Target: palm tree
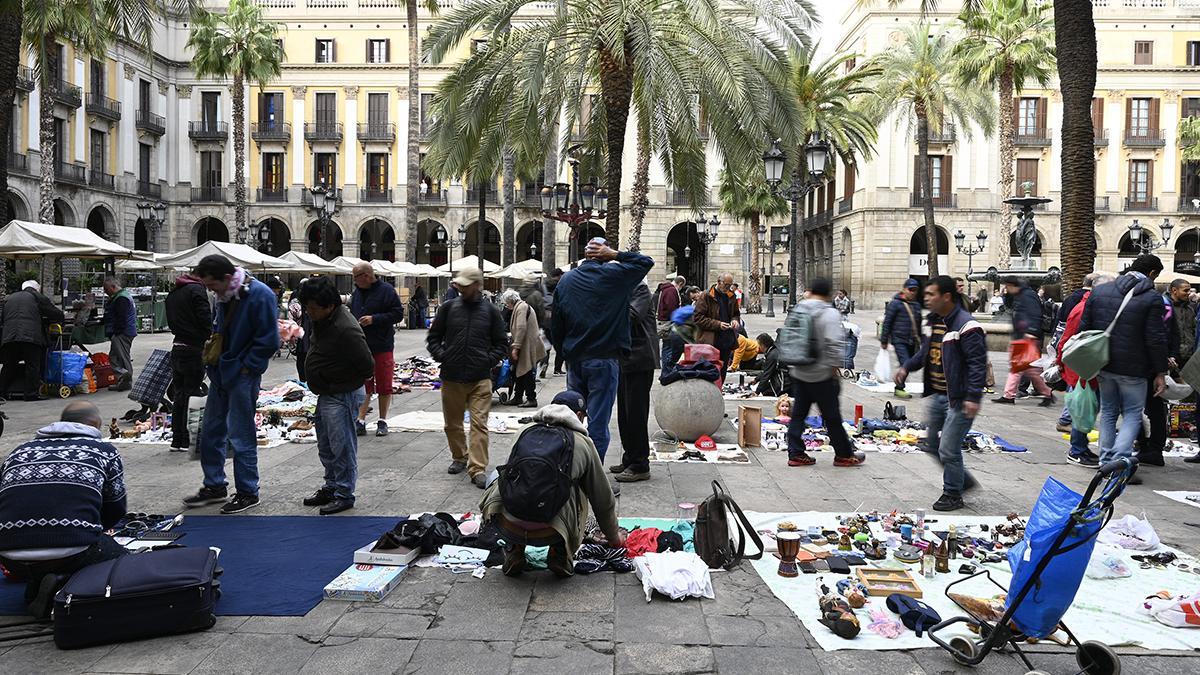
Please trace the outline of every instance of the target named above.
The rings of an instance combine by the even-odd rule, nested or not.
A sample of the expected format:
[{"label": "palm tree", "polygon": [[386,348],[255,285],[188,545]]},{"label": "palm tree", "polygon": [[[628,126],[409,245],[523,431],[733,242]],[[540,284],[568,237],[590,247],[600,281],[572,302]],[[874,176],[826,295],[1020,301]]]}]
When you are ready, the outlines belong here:
[{"label": "palm tree", "polygon": [[[13,106],[17,94],[16,82],[21,53],[20,48],[22,41],[23,0],[3,0],[0,4],[0,43],[9,47],[0,49],[0,101],[4,102],[0,107],[0,133],[4,139],[12,139],[11,127],[14,122],[12,118]],[[8,185],[8,161],[0,161],[0,195],[7,195]],[[15,214],[9,210],[9,200],[5,199],[0,205],[0,222],[6,223],[15,218]],[[4,293],[4,275],[7,263],[0,265],[0,298]],[[9,147],[9,152],[16,152],[20,149]]]},{"label": "palm tree", "polygon": [[408,48],[407,79],[408,115],[408,130],[406,154],[407,164],[406,199],[405,259],[414,263],[416,259],[418,210],[421,165],[420,164],[421,120],[420,99],[420,40],[418,11],[420,6],[424,6],[431,14],[437,14],[438,10],[437,0],[405,0],[406,9]]},{"label": "palm tree", "polygon": [[901,42],[873,58],[873,65],[879,69],[875,89],[877,96],[872,102],[877,119],[882,120],[895,111],[899,112],[898,121],[905,120],[911,129],[915,126],[918,145],[917,189],[922,201],[927,242],[929,276],[938,275],[936,227],[934,219],[932,182],[929,164],[929,129],[941,129],[946,122],[953,122],[969,136],[972,122],[990,135],[994,126],[994,102],[981,81],[962,81],[955,76],[952,39],[945,34],[932,34],[928,24],[918,23],[905,28]]},{"label": "palm tree", "polygon": [[722,211],[734,217],[737,222],[745,223],[748,228],[743,237],[752,246],[751,267],[748,286],[747,313],[761,313],[761,253],[757,244],[759,227],[762,220],[785,216],[789,211],[789,204],[781,197],[773,193],[767,184],[761,167],[757,163],[749,166],[725,168],[720,174],[719,195]]},{"label": "palm tree", "polygon": [[254,81],[261,89],[270,80],[279,76],[284,53],[278,38],[281,26],[265,20],[260,7],[252,0],[230,0],[225,14],[218,14],[201,9],[194,13],[186,47],[193,50],[192,65],[197,77],[209,77],[221,80],[232,78],[232,116],[235,174],[234,181],[237,242],[246,243],[248,228],[247,217],[247,194],[245,170],[245,82]]},{"label": "palm tree", "polygon": [[[437,63],[467,36],[482,32],[494,37],[487,51],[468,59],[480,65],[474,74],[483,81],[494,81],[502,70],[521,71],[515,82],[520,88],[504,92],[522,103],[518,109],[566,110],[569,129],[576,126],[584,93],[600,90],[589,121],[600,125],[602,154],[588,157],[590,166],[604,166],[609,195],[606,235],[613,244],[619,243],[622,166],[625,132],[629,113],[647,111],[649,149],[657,154],[671,182],[699,203],[705,190],[704,149],[698,138],[695,97],[707,112],[719,150],[726,159],[749,159],[760,152],[770,119],[778,122],[794,120],[795,102],[774,93],[786,75],[786,45],[802,44],[812,21],[809,0],[760,3],[755,0],[699,0],[689,3],[665,3],[649,0],[597,4],[583,0],[561,0],[558,13],[551,19],[511,29],[512,37],[493,48],[495,37],[509,28],[512,15],[531,0],[470,0],[432,29],[424,51]],[[481,117],[462,120],[495,134],[524,136],[515,144],[538,145],[547,130],[540,122],[534,129],[513,129],[511,125],[484,125]],[[463,78],[461,94],[445,94],[451,111],[465,108],[478,81]]]},{"label": "palm tree", "polygon": [[1092,124],[1091,107],[1095,89],[1097,69],[1097,46],[1092,4],[1089,0],[1058,0],[1054,3],[1055,43],[1058,59],[1059,85],[1063,101],[1062,142],[1062,200],[1060,220],[1061,256],[1065,289],[1081,288],[1085,276],[1093,270],[1095,259],[1095,187],[1094,132]]},{"label": "palm tree", "polygon": [[[1030,3],[1025,0],[983,0],[982,9],[974,12],[964,12],[959,18],[959,24],[967,36],[956,45],[954,52],[961,80],[982,80],[999,91],[1000,192],[1003,197],[1014,196],[1015,126],[1014,96],[1020,94],[1027,81],[1034,80],[1043,87],[1048,86],[1054,61],[1053,24],[1046,5]],[[1001,267],[1008,268],[1012,206],[1002,202],[1000,228],[996,250]]]}]

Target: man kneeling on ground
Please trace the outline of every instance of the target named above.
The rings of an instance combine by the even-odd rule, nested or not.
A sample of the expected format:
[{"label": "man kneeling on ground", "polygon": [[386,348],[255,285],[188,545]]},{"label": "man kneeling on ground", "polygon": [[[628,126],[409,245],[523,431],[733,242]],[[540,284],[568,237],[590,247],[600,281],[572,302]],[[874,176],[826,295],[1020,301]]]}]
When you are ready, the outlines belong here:
[{"label": "man kneeling on ground", "polygon": [[[601,530],[614,548],[624,547],[625,538],[618,529],[615,500],[598,454],[584,424],[586,404],[581,394],[565,390],[557,395],[551,404],[540,409],[533,416],[534,425],[521,434],[515,443],[507,465],[500,469],[500,478],[489,485],[482,498],[480,508],[484,519],[494,521],[510,545],[506,548],[503,569],[506,576],[517,576],[524,571],[526,545],[549,546],[548,567],[557,576],[566,578],[574,574],[573,555],[581,545],[590,502]],[[548,490],[537,489],[539,496],[556,493],[559,486],[567,488],[565,501],[556,512],[539,520],[521,519],[514,512],[528,517],[541,506],[519,486],[506,488],[506,475],[547,459],[555,466],[561,458],[566,465],[568,458],[558,456],[559,446],[550,447],[558,433],[543,433],[547,428],[564,433],[569,445],[569,485],[550,485]],[[532,470],[525,474],[538,484],[537,475]]]},{"label": "man kneeling on ground", "polygon": [[39,429],[35,439],[18,446],[0,466],[0,563],[19,580],[27,581],[25,596],[30,612],[37,618],[46,618],[61,575],[69,575],[83,567],[122,556],[127,550],[104,533],[126,514],[126,498],[122,460],[114,446],[101,440],[102,415],[93,403],[79,401],[66,405],[59,421]]}]

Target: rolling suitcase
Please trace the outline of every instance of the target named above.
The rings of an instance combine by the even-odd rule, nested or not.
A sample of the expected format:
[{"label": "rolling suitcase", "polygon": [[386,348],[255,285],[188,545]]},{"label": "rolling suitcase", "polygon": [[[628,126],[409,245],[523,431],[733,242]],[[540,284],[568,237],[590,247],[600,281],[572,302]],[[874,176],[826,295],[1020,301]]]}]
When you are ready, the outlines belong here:
[{"label": "rolling suitcase", "polygon": [[214,608],[220,594],[216,551],[209,548],[186,548],[181,547],[128,555],[78,570],[55,596],[53,614],[55,644],[62,649],[71,649],[208,629],[215,624]]}]

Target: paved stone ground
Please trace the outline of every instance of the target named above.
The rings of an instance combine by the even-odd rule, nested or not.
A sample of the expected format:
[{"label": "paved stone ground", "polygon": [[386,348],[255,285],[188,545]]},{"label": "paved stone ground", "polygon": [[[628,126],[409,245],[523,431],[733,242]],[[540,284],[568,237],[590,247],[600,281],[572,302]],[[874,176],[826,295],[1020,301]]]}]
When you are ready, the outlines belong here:
[{"label": "paved stone ground", "polygon": [[[222,617],[214,629],[198,634],[76,651],[59,651],[45,639],[0,644],[0,672],[242,673],[285,672],[341,673],[619,673],[788,672],[926,674],[958,672],[959,668],[941,651],[826,653],[746,565],[730,573],[714,576],[716,600],[646,603],[634,575],[596,574],[561,582],[542,572],[514,581],[492,572],[484,580],[415,568],[382,604],[324,601],[304,617]],[[678,503],[703,499],[713,478],[721,479],[745,509],[843,511],[927,507],[940,495],[940,471],[924,456],[869,453],[867,465],[855,470],[834,469],[826,455],[815,468],[788,469],[783,453],[755,451],[751,466],[654,465],[652,481],[624,486],[621,507],[624,515],[673,517]],[[1058,409],[1041,409],[1030,400],[1009,408],[986,404],[977,427],[1031,447],[1028,454],[969,456],[968,461],[983,487],[969,496],[969,511],[989,515],[1029,511],[1048,473],[1081,490],[1092,474],[1065,461],[1066,443],[1053,428]],[[466,511],[476,509],[480,492],[460,476],[447,476],[448,451],[441,433],[394,433],[386,438],[362,438],[356,515],[392,515],[424,510]],[[177,510],[180,498],[200,485],[199,465],[160,446],[123,446],[131,510],[162,513]],[[1120,512],[1147,513],[1166,542],[1197,554],[1196,531],[1183,522],[1200,520],[1190,507],[1154,495],[1152,489],[1195,489],[1200,468],[1173,460],[1166,469],[1147,468],[1144,486],[1132,488],[1121,500]],[[260,453],[263,504],[251,514],[309,514],[299,501],[319,485],[322,473],[313,445],[286,445]],[[8,423],[0,448],[5,453],[59,413],[60,404],[8,402]],[[1127,673],[1177,673],[1198,669],[1185,655],[1126,651]],[[848,384],[843,392],[843,411],[864,402],[868,415],[879,415],[885,399]],[[1049,673],[1075,672],[1074,657],[1047,647],[1034,663]],[[398,395],[396,410],[440,410],[436,393]],[[994,654],[976,671],[983,674],[1025,672],[1010,655]],[[105,391],[91,397],[109,417],[131,407],[124,395]],[[134,342],[134,362],[143,363],[152,348],[169,346],[168,335],[142,336]],[[399,357],[423,352],[423,333],[400,332],[396,352]],[[276,359],[263,382],[273,384],[295,374],[293,361]],[[492,462],[506,458],[513,435],[492,439]],[[860,367],[873,363],[876,341],[865,337],[857,358]],[[543,401],[566,385],[561,376],[541,384]],[[771,330],[781,319],[750,318],[754,330]],[[855,315],[867,335],[872,335],[876,313]],[[1006,372],[1004,353],[991,354],[998,373]],[[733,429],[726,425],[717,440],[733,442]],[[920,414],[920,401],[907,401],[911,415]],[[614,457],[620,457],[614,419]]]}]

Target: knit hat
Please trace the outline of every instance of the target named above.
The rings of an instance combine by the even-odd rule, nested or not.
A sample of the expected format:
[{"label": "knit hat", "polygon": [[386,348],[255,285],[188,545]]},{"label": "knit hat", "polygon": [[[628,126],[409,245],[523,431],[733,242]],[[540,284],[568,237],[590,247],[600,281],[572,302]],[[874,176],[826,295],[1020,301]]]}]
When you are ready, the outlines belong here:
[{"label": "knit hat", "polygon": [[564,405],[577,414],[586,413],[586,403],[584,397],[576,391],[567,390],[557,394],[552,400],[552,404]]}]

